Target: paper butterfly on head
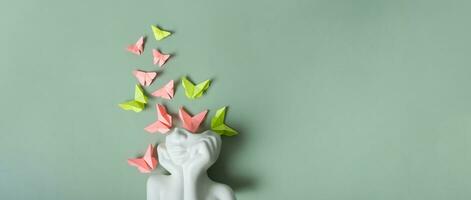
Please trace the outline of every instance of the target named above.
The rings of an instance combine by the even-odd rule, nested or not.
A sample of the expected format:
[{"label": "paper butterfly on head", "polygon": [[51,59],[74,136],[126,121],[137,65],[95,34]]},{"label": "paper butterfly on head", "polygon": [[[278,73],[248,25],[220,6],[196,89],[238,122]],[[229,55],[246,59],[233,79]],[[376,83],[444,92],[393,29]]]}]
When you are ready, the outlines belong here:
[{"label": "paper butterfly on head", "polygon": [[147,72],[136,70],[133,71],[134,76],[138,79],[139,83],[144,86],[149,86],[153,81],[157,75],[157,72]]},{"label": "paper butterfly on head", "polygon": [[190,99],[196,99],[202,96],[205,91],[209,88],[210,84],[211,81],[209,79],[203,82],[196,85],[196,86],[190,81],[185,77],[182,77],[182,83],[183,87],[185,90],[185,95]]},{"label": "paper butterfly on head", "polygon": [[132,159],[128,159],[128,163],[129,165],[137,167],[140,172],[143,173],[151,173],[157,166],[158,161],[157,161],[153,146],[154,145],[148,145],[148,147],[146,151],[144,156],[141,158]]},{"label": "paper butterfly on head", "polygon": [[238,132],[225,124],[224,123],[226,111],[226,107],[220,108],[222,109],[217,110],[215,116],[212,118],[211,123],[211,130],[221,135],[228,136],[233,136],[238,134]]},{"label": "paper butterfly on head", "polygon": [[135,89],[134,100],[126,102],[119,104],[120,107],[125,110],[131,110],[135,112],[140,112],[144,109],[146,104],[147,104],[147,96],[145,96],[144,92],[141,87],[137,84],[136,83]]},{"label": "paper butterfly on head", "polygon": [[154,34],[156,40],[161,40],[171,35],[171,32],[161,29],[154,25],[151,26],[151,27]]},{"label": "paper butterfly on head", "polygon": [[144,37],[142,37],[144,36],[140,37],[138,41],[134,44],[128,46],[127,49],[128,51],[137,55],[141,55],[143,53]]},{"label": "paper butterfly on head", "polygon": [[165,106],[158,104],[156,104],[157,114],[157,121],[156,121],[145,128],[146,131],[150,133],[154,133],[158,131],[158,132],[163,133],[167,133],[170,129],[172,126],[172,116],[168,114],[166,109]]},{"label": "paper butterfly on head", "polygon": [[174,94],[174,82],[175,81],[171,80],[163,87],[153,92],[152,95],[156,97],[159,97],[170,100],[171,99],[173,98]]},{"label": "paper butterfly on head", "polygon": [[200,125],[203,121],[208,111],[209,110],[206,110],[197,114],[192,117],[191,115],[187,113],[183,107],[180,107],[179,111],[179,115],[181,122],[182,120],[183,128],[184,128],[193,133],[197,132],[198,129]]},{"label": "paper butterfly on head", "polygon": [[158,67],[162,67],[170,57],[170,54],[164,54],[159,51],[160,50],[153,49],[153,63],[154,65],[157,64],[160,66]]}]

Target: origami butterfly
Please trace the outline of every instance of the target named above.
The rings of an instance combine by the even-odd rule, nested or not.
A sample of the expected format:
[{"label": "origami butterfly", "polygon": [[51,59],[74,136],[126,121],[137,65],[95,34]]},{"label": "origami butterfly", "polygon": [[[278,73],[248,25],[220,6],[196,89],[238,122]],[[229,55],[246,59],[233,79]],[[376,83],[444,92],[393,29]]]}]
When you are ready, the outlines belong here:
[{"label": "origami butterfly", "polygon": [[154,25],[151,26],[151,27],[154,34],[156,40],[161,40],[171,35],[171,32],[163,30],[164,29],[161,29]]},{"label": "origami butterfly", "polygon": [[226,107],[220,108],[222,109],[217,110],[215,116],[212,118],[211,123],[211,130],[221,135],[228,136],[233,136],[238,134],[238,132],[225,124],[224,123],[226,111]]},{"label": "origami butterfly", "polygon": [[154,133],[158,131],[158,132],[163,133],[167,133],[170,129],[172,126],[172,116],[168,114],[166,109],[165,106],[158,104],[156,104],[157,114],[157,121],[145,127],[145,130],[150,133]]},{"label": "origami butterfly", "polygon": [[174,94],[174,82],[175,81],[171,80],[163,87],[153,92],[152,95],[156,97],[159,97],[170,100],[171,99],[173,98]]},{"label": "origami butterfly", "polygon": [[128,51],[137,55],[141,55],[143,51],[144,39],[143,35],[142,37],[140,37],[138,41],[134,44],[128,46],[127,49]]},{"label": "origami butterfly", "polygon": [[142,158],[128,159],[128,163],[129,165],[137,167],[138,170],[142,173],[151,173],[151,171],[155,169],[157,166],[158,161],[157,161],[153,146],[152,144],[148,145],[148,146],[144,156]]},{"label": "origami butterfly", "polygon": [[145,86],[149,86],[153,81],[157,75],[157,72],[147,72],[136,70],[135,71],[134,69],[133,74],[138,80],[141,85]]},{"label": "origami butterfly", "polygon": [[182,84],[185,91],[186,96],[190,99],[195,99],[201,97],[205,91],[209,88],[211,80],[209,80],[209,79],[203,82],[196,85],[196,86],[190,81],[185,77],[183,77],[182,80]]},{"label": "origami butterfly", "polygon": [[137,84],[136,83],[135,89],[134,100],[126,102],[119,104],[120,107],[125,110],[131,110],[135,112],[140,112],[144,109],[146,104],[147,104],[147,96],[145,96],[144,92],[141,87]]},{"label": "origami butterfly", "polygon": [[185,111],[183,107],[180,107],[179,111],[179,115],[181,122],[182,120],[183,128],[184,128],[193,133],[195,133],[198,129],[200,125],[203,121],[208,111],[209,110],[206,110],[195,115],[193,117]]},{"label": "origami butterfly", "polygon": [[153,62],[154,66],[156,64],[158,64],[161,68],[169,58],[170,56],[170,54],[164,54],[159,51],[160,50],[153,49]]}]

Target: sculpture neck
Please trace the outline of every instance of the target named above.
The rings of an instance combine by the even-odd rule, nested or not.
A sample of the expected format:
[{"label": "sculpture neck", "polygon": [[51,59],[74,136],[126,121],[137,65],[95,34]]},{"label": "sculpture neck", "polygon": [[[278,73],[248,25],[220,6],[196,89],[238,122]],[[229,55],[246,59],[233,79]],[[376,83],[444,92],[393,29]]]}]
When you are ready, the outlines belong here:
[{"label": "sculpture neck", "polygon": [[186,180],[190,180],[190,181],[194,180],[198,182],[206,182],[210,181],[210,179],[207,173],[208,172],[200,172],[202,173],[194,174],[193,174],[185,176]]},{"label": "sculpture neck", "polygon": [[198,200],[198,194],[204,191],[208,189],[203,187],[209,186],[211,181],[209,177],[208,176],[206,171],[203,171],[199,173],[183,173],[184,195],[184,200]]}]

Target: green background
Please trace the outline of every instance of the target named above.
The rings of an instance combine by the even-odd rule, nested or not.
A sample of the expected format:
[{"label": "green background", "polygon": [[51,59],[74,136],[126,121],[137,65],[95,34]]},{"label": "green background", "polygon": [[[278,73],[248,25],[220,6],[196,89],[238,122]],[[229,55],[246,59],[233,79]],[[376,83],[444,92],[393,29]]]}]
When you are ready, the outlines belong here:
[{"label": "green background", "polygon": [[[239,136],[223,139],[223,151],[218,162],[210,171],[212,177],[233,187],[241,200],[270,199],[303,199],[332,200],[349,199],[414,200],[471,199],[471,52],[470,1],[369,0],[227,1],[194,0],[98,1],[29,0],[17,1],[2,0],[0,4],[0,106],[0,199],[145,199],[146,175],[127,165],[126,159],[142,154],[147,144],[160,142],[165,138],[160,134],[149,135],[142,128],[156,119],[154,105],[161,99],[152,99],[150,107],[141,113],[125,112],[116,107],[118,103],[131,99],[136,81],[131,74],[132,69],[159,70],[151,62],[151,48],[158,48],[175,55],[164,68],[163,72],[147,90],[151,92],[169,80],[188,75],[197,83],[211,77],[214,81],[204,98],[193,101],[186,99],[179,84],[174,101],[163,101],[174,114],[182,104],[193,114],[208,107],[211,117],[217,108],[229,105],[227,123],[241,132]],[[144,35],[151,36],[150,24],[157,24],[175,32],[170,38],[157,42],[150,36],[143,56],[135,56],[125,51],[125,47]]]}]

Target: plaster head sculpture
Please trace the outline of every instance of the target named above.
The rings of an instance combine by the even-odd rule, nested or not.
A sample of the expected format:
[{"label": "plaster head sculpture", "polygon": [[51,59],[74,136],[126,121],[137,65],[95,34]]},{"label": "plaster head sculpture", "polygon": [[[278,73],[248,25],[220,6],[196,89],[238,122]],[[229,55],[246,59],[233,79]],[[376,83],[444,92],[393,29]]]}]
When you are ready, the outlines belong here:
[{"label": "plaster head sculpture", "polygon": [[165,143],[159,145],[157,149],[158,154],[159,164],[168,171],[171,175],[154,175],[149,178],[147,184],[147,200],[231,200],[235,199],[233,191],[226,185],[212,181],[207,174],[207,169],[216,162],[220,152],[222,143],[220,136],[211,131],[195,134],[182,129],[176,128],[167,135]]}]

